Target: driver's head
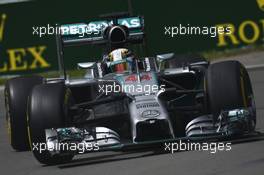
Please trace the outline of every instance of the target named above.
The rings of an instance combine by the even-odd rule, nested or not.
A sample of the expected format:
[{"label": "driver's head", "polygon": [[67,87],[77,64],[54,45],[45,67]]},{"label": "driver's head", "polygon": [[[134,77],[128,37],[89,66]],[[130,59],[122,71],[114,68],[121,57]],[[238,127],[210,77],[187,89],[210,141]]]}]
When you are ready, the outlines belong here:
[{"label": "driver's head", "polygon": [[133,53],[129,50],[125,48],[119,48],[114,50],[109,53],[109,66],[112,72],[120,73],[127,72],[131,72],[134,68],[134,57]]}]

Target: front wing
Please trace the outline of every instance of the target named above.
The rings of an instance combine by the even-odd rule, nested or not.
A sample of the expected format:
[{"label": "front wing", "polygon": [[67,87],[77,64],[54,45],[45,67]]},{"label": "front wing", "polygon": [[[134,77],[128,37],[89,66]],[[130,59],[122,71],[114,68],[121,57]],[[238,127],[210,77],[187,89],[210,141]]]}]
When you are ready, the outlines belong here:
[{"label": "front wing", "polygon": [[236,110],[224,111],[221,113],[216,121],[213,120],[213,116],[203,116],[193,119],[186,127],[186,137],[167,139],[161,139],[149,141],[132,142],[130,141],[121,140],[118,133],[108,128],[103,127],[83,128],[70,127],[68,128],[46,129],[46,148],[52,155],[65,154],[76,154],[103,151],[121,151],[138,148],[147,147],[147,148],[164,146],[164,143],[177,142],[207,142],[225,140],[232,140],[238,138],[246,138],[258,135],[254,130],[254,125],[250,109],[234,109]]}]

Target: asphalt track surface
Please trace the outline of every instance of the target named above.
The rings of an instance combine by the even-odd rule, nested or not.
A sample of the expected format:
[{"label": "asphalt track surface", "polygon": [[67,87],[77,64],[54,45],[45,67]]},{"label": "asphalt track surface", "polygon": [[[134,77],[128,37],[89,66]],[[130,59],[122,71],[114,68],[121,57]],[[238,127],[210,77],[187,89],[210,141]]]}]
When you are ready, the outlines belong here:
[{"label": "asphalt track surface", "polygon": [[[78,156],[70,163],[57,166],[44,166],[38,163],[30,152],[16,152],[9,146],[6,129],[3,95],[3,90],[0,94],[0,174],[21,175],[68,175],[66,174],[75,175],[83,174],[90,175],[103,175],[107,174],[112,175],[131,175],[138,174],[151,175],[158,174],[167,175],[184,174],[189,175],[193,174],[198,175],[215,175],[219,174],[246,175],[255,175],[264,173],[264,140],[258,140],[243,141],[232,144],[232,149],[229,151],[223,151],[213,154],[208,151],[192,151],[178,152],[173,154],[169,153],[158,154],[151,151],[134,152],[122,153],[116,152],[94,153]],[[250,74],[254,90],[257,108],[257,130],[264,133],[264,69],[251,69]]]}]

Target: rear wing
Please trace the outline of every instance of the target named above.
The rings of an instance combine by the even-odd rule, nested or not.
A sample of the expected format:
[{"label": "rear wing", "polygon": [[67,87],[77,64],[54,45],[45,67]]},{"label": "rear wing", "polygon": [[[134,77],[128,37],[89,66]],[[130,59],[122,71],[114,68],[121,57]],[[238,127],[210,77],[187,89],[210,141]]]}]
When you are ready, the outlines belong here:
[{"label": "rear wing", "polygon": [[101,20],[84,23],[66,24],[60,26],[60,31],[56,36],[57,53],[58,59],[59,70],[61,78],[66,79],[67,77],[64,62],[64,47],[70,46],[83,45],[87,45],[91,44],[92,45],[101,44],[106,45],[110,43],[109,38],[105,35],[107,27],[120,26],[125,26],[126,30],[126,38],[125,43],[138,44],[145,44],[144,19],[142,16],[131,16],[122,13],[118,14],[117,13],[112,15],[106,15],[101,17]]},{"label": "rear wing", "polygon": [[63,46],[79,45],[86,44],[107,44],[109,39],[104,36],[104,32],[107,27],[113,25],[119,25],[126,26],[128,30],[128,34],[127,41],[129,43],[138,43],[143,41],[144,37],[144,18],[141,16],[135,16],[133,17],[126,17],[114,19],[105,19],[97,21],[88,22],[88,23],[65,24],[60,26],[60,38]]}]

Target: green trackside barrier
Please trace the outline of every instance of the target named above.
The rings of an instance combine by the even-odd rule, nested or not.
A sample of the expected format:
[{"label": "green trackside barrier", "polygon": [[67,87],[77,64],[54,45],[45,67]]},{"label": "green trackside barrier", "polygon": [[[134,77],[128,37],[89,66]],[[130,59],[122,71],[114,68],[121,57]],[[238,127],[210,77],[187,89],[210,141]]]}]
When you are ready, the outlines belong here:
[{"label": "green trackside barrier", "polygon": [[[253,44],[258,45],[263,44],[264,36],[264,0],[249,0],[237,1],[223,0],[219,1],[207,0],[157,0],[153,1],[147,0],[131,0],[133,15],[143,15],[145,22],[145,28],[147,35],[147,47],[148,55],[154,55],[160,53],[173,52],[177,53],[198,52],[208,50],[222,50],[232,48],[238,48]],[[57,60],[55,39],[55,35],[43,35],[41,37],[34,32],[33,28],[51,26],[56,27],[56,24],[86,23],[98,19],[98,15],[107,13],[124,11],[128,11],[128,4],[126,0],[98,0],[94,1],[80,0],[69,1],[49,0],[44,1],[33,1],[2,5],[0,7],[0,75],[28,74],[32,73],[43,72],[57,69]],[[97,46],[88,46],[90,47],[70,48],[65,50],[65,61],[67,69],[75,69],[77,62],[91,61],[101,57],[101,49]],[[215,36],[207,35],[174,35],[166,33],[166,29],[174,30],[179,29],[180,25],[187,27],[212,27],[219,26],[230,27],[232,34],[229,35],[223,34]]]}]

